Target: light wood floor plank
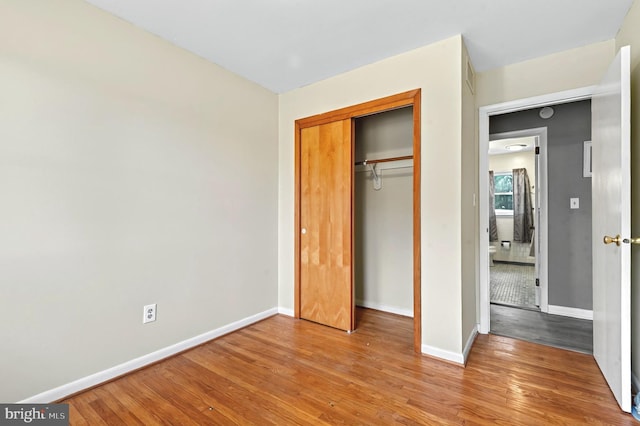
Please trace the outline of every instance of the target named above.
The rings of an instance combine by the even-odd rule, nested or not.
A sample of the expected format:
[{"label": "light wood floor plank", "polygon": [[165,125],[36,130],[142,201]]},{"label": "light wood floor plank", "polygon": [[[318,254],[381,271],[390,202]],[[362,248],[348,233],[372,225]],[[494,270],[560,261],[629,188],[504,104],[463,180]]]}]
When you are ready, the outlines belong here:
[{"label": "light wood floor plank", "polygon": [[376,424],[439,425],[447,424],[486,425],[595,424],[634,425],[636,420],[620,411],[592,356],[493,335],[479,335],[473,347],[466,368],[413,353],[412,319],[366,309],[358,309],[358,330],[352,334],[309,322],[278,315],[190,350],[157,364],[63,401],[70,404],[71,425],[103,424],[294,425]]}]

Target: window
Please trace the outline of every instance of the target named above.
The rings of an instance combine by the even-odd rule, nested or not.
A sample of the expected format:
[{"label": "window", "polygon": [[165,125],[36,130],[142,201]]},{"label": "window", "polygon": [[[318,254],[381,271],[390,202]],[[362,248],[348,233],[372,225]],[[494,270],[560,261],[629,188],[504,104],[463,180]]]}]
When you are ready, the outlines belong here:
[{"label": "window", "polygon": [[496,215],[513,215],[513,177],[512,173],[506,172],[501,172],[499,173],[494,173],[494,183],[495,205]]}]

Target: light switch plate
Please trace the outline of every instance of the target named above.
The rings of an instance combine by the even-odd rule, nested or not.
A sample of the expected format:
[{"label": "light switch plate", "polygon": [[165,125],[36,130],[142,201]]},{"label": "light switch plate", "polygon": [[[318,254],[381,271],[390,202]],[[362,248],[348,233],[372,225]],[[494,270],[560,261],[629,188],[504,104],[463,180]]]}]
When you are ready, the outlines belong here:
[{"label": "light switch plate", "polygon": [[579,209],[579,198],[570,198],[570,209]]}]

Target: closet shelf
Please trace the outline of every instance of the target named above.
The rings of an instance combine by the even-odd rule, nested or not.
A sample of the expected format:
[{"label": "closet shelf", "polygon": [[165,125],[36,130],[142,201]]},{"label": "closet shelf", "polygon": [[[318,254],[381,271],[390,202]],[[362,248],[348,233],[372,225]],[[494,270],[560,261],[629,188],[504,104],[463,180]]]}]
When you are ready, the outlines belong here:
[{"label": "closet shelf", "polygon": [[407,160],[413,159],[413,155],[409,155],[407,156],[393,157],[381,159],[376,159],[360,161],[355,163],[355,165],[361,165],[374,164],[388,162]]}]

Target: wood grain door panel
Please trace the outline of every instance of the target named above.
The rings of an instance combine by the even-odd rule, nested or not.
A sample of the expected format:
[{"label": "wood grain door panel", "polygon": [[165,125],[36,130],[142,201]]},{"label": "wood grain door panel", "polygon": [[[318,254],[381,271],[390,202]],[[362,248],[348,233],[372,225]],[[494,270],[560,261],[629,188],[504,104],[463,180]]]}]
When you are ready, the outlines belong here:
[{"label": "wood grain door panel", "polygon": [[345,119],[302,129],[300,143],[300,197],[300,317],[343,330],[352,330],[354,326],[352,231],[353,168],[352,119]]}]

